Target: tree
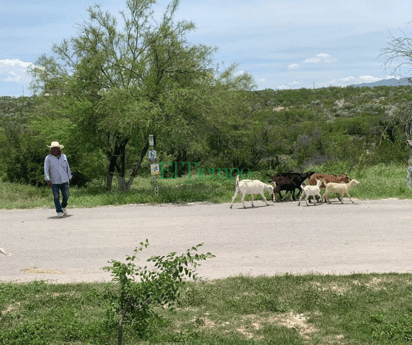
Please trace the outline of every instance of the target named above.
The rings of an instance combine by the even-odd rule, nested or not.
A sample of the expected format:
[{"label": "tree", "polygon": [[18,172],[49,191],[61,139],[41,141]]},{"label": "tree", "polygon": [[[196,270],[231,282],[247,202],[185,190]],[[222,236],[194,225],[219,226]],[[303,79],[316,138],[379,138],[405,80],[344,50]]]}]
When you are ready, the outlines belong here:
[{"label": "tree", "polygon": [[[399,59],[403,60],[403,62],[397,64],[392,70],[389,74],[397,75],[395,74],[401,75],[400,71],[403,65],[411,65],[412,59],[412,38],[410,38],[401,30],[403,36],[399,37],[395,37],[390,33],[392,40],[388,43],[388,47],[384,48],[381,53],[378,57],[382,56],[386,56],[387,58],[384,64],[385,68],[389,67],[394,60]],[[409,73],[410,75],[411,70],[410,68]],[[411,80],[408,81],[411,82]]]},{"label": "tree", "polygon": [[[212,64],[212,58],[216,48],[190,44],[185,35],[194,29],[194,23],[183,21],[175,23],[173,19],[179,4],[179,0],[172,0],[159,23],[155,21],[152,7],[156,0],[127,0],[127,13],[121,12],[124,28],[119,30],[115,16],[101,10],[98,5],[88,8],[89,21],[77,26],[79,35],[52,47],[56,57],[41,56],[30,71],[33,79],[31,86],[34,93],[43,95],[42,113],[67,118],[73,123],[72,131],[80,141],[103,150],[108,160],[107,189],[111,189],[113,177],[117,171],[119,186],[125,190],[129,190],[147,152],[149,133],[167,139],[170,145],[181,146],[183,142],[200,140],[199,127],[209,121],[210,113],[216,112],[215,104],[223,102],[240,102],[238,97],[227,98],[229,92],[251,89],[254,82],[248,74],[234,75],[234,67],[230,67],[217,76]],[[133,159],[129,181],[124,180],[128,168],[127,147],[134,147],[136,155]]]},{"label": "tree", "polygon": [[[410,38],[402,31],[403,36],[399,37],[395,37],[390,33],[392,38],[387,47],[383,49],[381,54],[378,56],[386,56],[386,61],[384,62],[385,70],[392,65],[390,64],[399,58],[403,61],[399,63],[391,70],[390,74],[397,75],[395,74],[401,75],[401,67],[404,65],[412,65],[412,38]],[[411,101],[403,106],[390,116],[388,124],[384,129],[383,138],[389,127],[394,126],[395,122],[404,127],[404,133],[405,139],[412,138],[412,119],[411,115],[412,105]],[[409,76],[412,71],[412,67],[408,72]],[[408,78],[409,83],[412,83],[412,79]]]},{"label": "tree", "polygon": [[[402,65],[411,65],[412,61],[412,38],[410,38],[402,31],[404,37],[395,37],[391,34],[392,39],[389,43],[388,47],[384,49],[381,55],[385,55],[388,57],[385,63],[385,67],[391,64],[393,60],[400,58],[407,61],[400,63],[392,70],[395,75],[399,69],[399,72]],[[388,123],[383,132],[382,137],[387,133],[389,128],[397,124],[401,125],[404,129],[403,133],[406,140],[412,138],[412,102],[408,102],[395,112],[389,119]],[[411,174],[412,168],[412,149],[410,149],[409,156],[409,164],[407,180],[408,187],[411,188],[412,184]],[[412,83],[412,79],[408,78],[409,83]],[[409,147],[411,141],[407,141]],[[409,73],[410,75],[411,70],[410,68]]]}]

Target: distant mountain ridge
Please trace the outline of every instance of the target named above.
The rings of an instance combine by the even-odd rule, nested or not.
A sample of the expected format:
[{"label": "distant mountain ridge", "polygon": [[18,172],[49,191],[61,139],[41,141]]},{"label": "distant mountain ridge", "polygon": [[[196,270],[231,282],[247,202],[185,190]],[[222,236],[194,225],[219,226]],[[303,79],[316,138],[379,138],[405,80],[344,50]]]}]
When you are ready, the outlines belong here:
[{"label": "distant mountain ridge", "polygon": [[[347,85],[350,87],[368,87],[372,88],[378,86],[402,86],[400,85],[407,86],[412,86],[412,83],[408,82],[408,78],[402,78],[400,79],[392,78],[390,79],[385,79],[375,82],[370,83],[366,83]],[[411,80],[412,82],[412,77]]]}]

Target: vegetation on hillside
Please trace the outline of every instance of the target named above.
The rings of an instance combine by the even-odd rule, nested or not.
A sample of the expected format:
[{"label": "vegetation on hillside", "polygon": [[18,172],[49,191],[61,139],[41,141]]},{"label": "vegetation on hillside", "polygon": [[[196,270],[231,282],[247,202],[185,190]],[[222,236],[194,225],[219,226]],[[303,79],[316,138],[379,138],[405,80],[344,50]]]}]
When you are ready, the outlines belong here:
[{"label": "vegetation on hillside", "polygon": [[[361,164],[365,167],[378,164],[407,163],[408,151],[405,140],[410,134],[407,126],[411,112],[412,90],[410,86],[359,88],[331,88],[275,91],[271,90],[253,91],[244,94],[250,108],[242,114],[231,113],[229,117],[220,120],[217,112],[204,123],[206,130],[197,129],[197,140],[186,140],[184,149],[168,136],[157,136],[158,160],[172,163],[168,177],[175,173],[175,166],[180,176],[188,173],[186,162],[197,162],[199,167],[235,167],[274,172],[308,169],[309,165],[335,165],[341,163],[351,167]],[[65,145],[64,152],[68,155],[73,171],[82,171],[88,178],[104,180],[109,161],[100,148],[84,134],[81,140],[73,132],[74,125],[69,119],[58,116],[47,121],[37,112],[44,104],[44,97],[0,97],[0,170],[6,180],[41,185],[43,181],[42,172],[43,159],[48,152],[46,145],[56,139]],[[148,161],[144,158],[140,175],[144,176],[149,173]],[[126,159],[132,161],[132,153]],[[250,115],[244,116],[248,110]],[[165,163],[165,169],[170,165]]]}]

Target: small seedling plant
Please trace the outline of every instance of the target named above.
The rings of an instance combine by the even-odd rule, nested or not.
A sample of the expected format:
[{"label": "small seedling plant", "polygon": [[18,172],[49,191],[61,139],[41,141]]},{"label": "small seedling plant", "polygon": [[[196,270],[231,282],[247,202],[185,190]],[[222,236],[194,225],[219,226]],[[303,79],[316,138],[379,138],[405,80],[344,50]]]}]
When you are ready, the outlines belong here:
[{"label": "small seedling plant", "polygon": [[151,322],[156,318],[155,307],[172,307],[179,296],[180,289],[184,284],[187,277],[197,281],[198,276],[195,272],[195,268],[200,265],[198,262],[215,256],[209,252],[205,254],[200,254],[196,253],[198,248],[204,244],[198,244],[179,256],[174,251],[165,256],[152,256],[146,261],[154,263],[154,269],[150,270],[146,266],[142,267],[135,264],[138,252],[148,247],[149,242],[146,238],[146,241],[140,243],[140,247],[134,249],[134,255],[126,257],[126,263],[114,260],[108,262],[112,265],[103,267],[104,270],[111,272],[113,281],[119,285],[117,294],[111,295],[111,302],[112,310],[118,314],[118,344],[121,345],[123,336],[123,325],[127,322],[133,325],[133,327],[142,338],[149,332]]}]

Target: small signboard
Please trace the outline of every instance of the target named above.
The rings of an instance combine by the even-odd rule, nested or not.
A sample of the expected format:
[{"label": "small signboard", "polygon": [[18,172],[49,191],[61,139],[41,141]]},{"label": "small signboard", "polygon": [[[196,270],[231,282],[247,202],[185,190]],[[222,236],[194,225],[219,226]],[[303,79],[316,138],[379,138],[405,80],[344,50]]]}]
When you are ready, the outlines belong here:
[{"label": "small signboard", "polygon": [[149,145],[153,147],[154,145],[154,136],[153,135],[149,135]]},{"label": "small signboard", "polygon": [[149,155],[149,161],[151,162],[155,162],[156,160],[156,151],[154,150],[149,150],[148,157]]},{"label": "small signboard", "polygon": [[151,175],[156,175],[160,174],[159,164],[152,164],[150,165],[151,171]]}]

